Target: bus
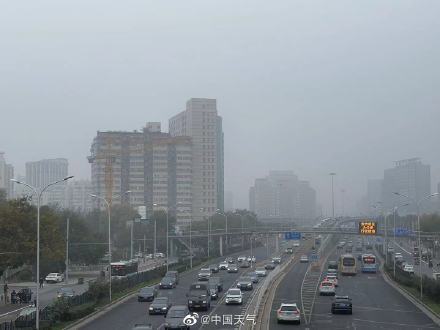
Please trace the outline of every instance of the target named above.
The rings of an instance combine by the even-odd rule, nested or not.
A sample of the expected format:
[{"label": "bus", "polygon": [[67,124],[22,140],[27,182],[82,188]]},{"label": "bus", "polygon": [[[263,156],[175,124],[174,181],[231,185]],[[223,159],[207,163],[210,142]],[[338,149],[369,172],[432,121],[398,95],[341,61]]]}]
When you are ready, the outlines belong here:
[{"label": "bus", "polygon": [[377,266],[376,259],[375,255],[371,254],[363,254],[361,257],[361,269],[363,273],[376,273],[377,271]]},{"label": "bus", "polygon": [[339,264],[339,268],[341,272],[342,275],[356,275],[357,272],[356,267],[356,258],[351,254],[344,254],[340,256]]},{"label": "bus", "polygon": [[138,272],[138,264],[137,260],[131,260],[127,261],[123,261],[115,262],[111,263],[111,273],[112,277],[123,277],[128,275],[134,273]]}]

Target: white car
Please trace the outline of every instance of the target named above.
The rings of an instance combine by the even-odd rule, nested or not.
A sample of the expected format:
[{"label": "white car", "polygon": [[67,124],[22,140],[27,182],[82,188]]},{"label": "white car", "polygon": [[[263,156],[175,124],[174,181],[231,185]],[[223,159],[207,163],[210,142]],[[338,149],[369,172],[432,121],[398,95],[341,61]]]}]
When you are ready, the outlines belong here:
[{"label": "white car", "polygon": [[225,302],[227,305],[230,304],[239,304],[241,305],[243,301],[243,296],[241,290],[239,289],[231,288],[233,289],[229,289],[226,295]]},{"label": "white car", "polygon": [[407,272],[411,274],[414,274],[414,266],[410,264],[405,264],[403,268],[403,271]]},{"label": "white car", "polygon": [[219,263],[219,270],[227,270],[228,266],[229,265],[227,261],[222,261],[224,262]]},{"label": "white car", "polygon": [[308,256],[306,255],[302,255],[300,259],[300,263],[308,263],[309,261]]},{"label": "white car", "polygon": [[333,275],[327,275],[325,279],[325,280],[334,284],[336,288],[338,285],[338,280],[337,276]]},{"label": "white car", "polygon": [[396,260],[403,260],[403,257],[401,253],[397,252],[394,254],[395,261]]},{"label": "white car", "polygon": [[60,273],[50,273],[46,276],[45,281],[48,283],[59,283],[64,281],[64,275]]},{"label": "white car", "polygon": [[295,241],[294,243],[293,241],[293,247],[299,247],[300,246],[300,242],[299,241]]},{"label": "white car", "polygon": [[259,277],[265,277],[267,274],[267,272],[265,268],[259,267],[260,268],[256,268],[255,272],[258,278]]},{"label": "white car", "polygon": [[247,259],[248,263],[249,262],[255,263],[256,261],[256,260],[255,256],[248,256]]},{"label": "white car", "polygon": [[238,262],[242,262],[246,260],[246,257],[244,256],[239,256],[237,259]]},{"label": "white car", "polygon": [[321,282],[319,289],[319,294],[322,295],[335,295],[336,293],[336,289],[335,284],[329,281],[325,280]]},{"label": "white car", "polygon": [[299,324],[300,324],[301,320],[300,311],[296,303],[282,303],[278,310],[277,311],[277,321],[278,323],[285,322],[295,322]]}]

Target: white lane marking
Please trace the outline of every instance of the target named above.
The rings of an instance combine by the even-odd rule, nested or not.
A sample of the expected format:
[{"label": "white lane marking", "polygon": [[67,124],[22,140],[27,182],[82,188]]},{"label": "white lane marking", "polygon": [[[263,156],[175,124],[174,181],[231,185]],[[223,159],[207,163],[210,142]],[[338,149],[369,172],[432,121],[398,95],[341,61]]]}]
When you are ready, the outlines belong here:
[{"label": "white lane marking", "polygon": [[415,326],[418,328],[436,328],[438,327],[434,324],[425,324],[427,325],[413,324],[402,323],[392,322],[376,321],[369,319],[365,319],[353,318],[353,321],[362,322],[372,323],[377,324],[384,324],[398,326],[409,327],[414,328]]},{"label": "white lane marking", "polygon": [[34,306],[30,304],[28,305],[27,305],[18,309],[5,313],[0,315],[0,318],[4,317],[11,314],[15,313],[24,309],[28,307]]}]

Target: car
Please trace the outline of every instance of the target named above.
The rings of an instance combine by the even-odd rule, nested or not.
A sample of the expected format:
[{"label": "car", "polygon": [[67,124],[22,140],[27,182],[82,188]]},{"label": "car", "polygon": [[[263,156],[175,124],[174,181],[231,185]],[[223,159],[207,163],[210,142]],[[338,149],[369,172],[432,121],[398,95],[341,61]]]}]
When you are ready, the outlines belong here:
[{"label": "car", "polygon": [[352,314],[352,302],[351,298],[348,297],[350,296],[335,296],[335,298],[331,306],[331,313],[334,314],[341,312],[341,313],[345,313]]},{"label": "car", "polygon": [[221,277],[211,277],[210,276],[208,284],[209,282],[209,284],[214,283],[217,285],[218,292],[222,292],[223,290],[223,282]]},{"label": "car", "polygon": [[325,280],[330,282],[334,284],[336,288],[338,285],[338,278],[336,276],[332,275],[327,275],[325,279]]},{"label": "car", "polygon": [[321,296],[324,295],[335,295],[336,293],[336,288],[333,282],[327,281],[328,280],[323,280],[320,285],[319,288],[319,293]]},{"label": "car", "polygon": [[64,281],[64,275],[60,273],[49,273],[45,278],[46,283],[59,283]]},{"label": "car", "polygon": [[405,264],[403,267],[403,271],[411,274],[414,274],[414,266],[410,264]]},{"label": "car", "polygon": [[308,263],[309,261],[308,256],[306,255],[302,255],[300,258],[300,263]]},{"label": "car", "polygon": [[152,287],[145,287],[140,289],[138,293],[138,302],[142,302],[147,301],[145,302],[153,301],[156,296],[157,296],[158,292],[157,288],[154,286],[150,286]]},{"label": "car", "polygon": [[234,258],[232,257],[228,257],[227,259],[226,257],[226,262],[228,262],[230,264],[235,263]]},{"label": "car", "polygon": [[293,248],[291,247],[289,247],[285,249],[285,253],[289,254],[293,254]]},{"label": "car", "polygon": [[281,257],[273,257],[272,259],[272,263],[276,264],[280,264],[281,262]]},{"label": "car", "polygon": [[250,272],[246,274],[247,277],[248,275],[251,279],[253,283],[258,283],[259,281],[259,279],[256,273],[257,272]]},{"label": "car", "polygon": [[218,299],[218,293],[219,295],[218,287],[217,283],[209,282],[208,281],[210,293],[212,301]]},{"label": "car", "polygon": [[218,265],[214,264],[211,264],[209,267],[212,273],[218,273],[219,271],[219,269]]},{"label": "car", "polygon": [[153,328],[151,324],[136,324],[130,329],[133,330],[153,330]]},{"label": "car", "polygon": [[256,268],[255,272],[258,277],[265,277],[267,274],[267,272],[265,268],[259,267],[257,268]]},{"label": "car", "polygon": [[246,261],[241,262],[240,264],[240,268],[248,268],[250,267],[250,263],[249,262],[245,260]]},{"label": "car", "polygon": [[241,305],[243,301],[243,297],[242,293],[240,289],[230,288],[232,289],[229,289],[226,295],[225,301],[226,305],[233,304],[239,304]]},{"label": "car", "polygon": [[63,287],[58,290],[57,295],[58,298],[65,298],[74,297],[75,295],[75,291],[71,288],[67,287]]},{"label": "car", "polygon": [[389,246],[388,249],[388,253],[394,253],[394,247],[393,246]]},{"label": "car", "polygon": [[300,246],[300,242],[299,241],[295,241],[294,243],[293,241],[293,247],[299,247]]},{"label": "car", "polygon": [[357,259],[358,261],[362,261],[362,254],[357,254]]},{"label": "car", "polygon": [[277,310],[277,321],[278,323],[285,322],[295,322],[300,325],[301,321],[300,311],[296,303],[281,303],[280,307]]},{"label": "car", "polygon": [[251,278],[247,276],[244,276],[238,279],[236,287],[242,290],[253,290],[253,283]]},{"label": "car", "polygon": [[401,253],[397,252],[394,254],[394,259],[397,260],[403,260],[403,255]]},{"label": "car", "polygon": [[187,306],[183,305],[175,305],[170,308],[165,318],[165,322],[164,327],[166,329],[190,329],[190,326],[185,323],[184,320],[187,315],[190,315],[190,312]]},{"label": "car", "polygon": [[169,300],[168,297],[156,297],[149,307],[149,314],[152,315],[158,314],[162,314],[166,315],[169,309],[172,305]]},{"label": "car", "polygon": [[328,271],[330,270],[334,270],[337,271],[338,269],[338,262],[333,260],[332,260],[328,262],[328,267],[327,265]]},{"label": "car", "polygon": [[229,264],[227,270],[228,273],[238,273],[238,268],[236,264]]},{"label": "car", "polygon": [[246,257],[244,256],[239,256],[237,259],[238,262],[241,262],[246,260]]},{"label": "car", "polygon": [[334,269],[331,269],[327,270],[326,276],[336,276],[334,277],[338,278],[338,274],[337,271],[334,270]]},{"label": "car", "polygon": [[176,287],[176,279],[173,277],[165,277],[160,281],[159,286],[159,288],[162,289],[172,289]]},{"label": "car", "polygon": [[271,270],[275,269],[276,265],[273,263],[269,263],[265,264],[264,268],[267,270]]},{"label": "car", "polygon": [[256,260],[255,256],[248,256],[247,259],[247,261],[251,263],[255,263],[256,261]]},{"label": "car", "polygon": [[179,280],[179,275],[178,271],[167,271],[165,275],[165,277],[174,277],[175,279],[176,284],[178,284]]},{"label": "car", "polygon": [[228,262],[226,261],[222,262],[221,262],[218,267],[220,271],[221,270],[227,270],[228,266]]},{"label": "car", "polygon": [[198,276],[198,280],[201,281],[208,281],[211,275],[211,269],[209,268],[203,268],[199,271]]},{"label": "car", "polygon": [[372,250],[373,248],[372,244],[368,243],[366,246],[366,250]]}]

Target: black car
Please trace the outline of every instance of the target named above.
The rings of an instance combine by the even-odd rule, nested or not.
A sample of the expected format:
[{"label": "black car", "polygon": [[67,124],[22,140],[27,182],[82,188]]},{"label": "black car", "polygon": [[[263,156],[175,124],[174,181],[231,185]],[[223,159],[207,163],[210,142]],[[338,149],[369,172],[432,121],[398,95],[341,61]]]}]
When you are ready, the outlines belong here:
[{"label": "black car", "polygon": [[241,289],[242,290],[252,290],[253,288],[253,283],[251,277],[246,276],[242,276],[237,282],[237,288]]},{"label": "black car", "polygon": [[236,264],[230,263],[227,269],[228,274],[229,273],[238,273],[238,268]]},{"label": "black car", "polygon": [[156,297],[158,292],[156,287],[144,287],[143,289],[142,287],[138,293],[138,302],[142,302],[145,301],[150,302],[148,301],[153,301],[155,297]]},{"label": "black car", "polygon": [[254,272],[250,272],[246,274],[246,275],[250,277],[253,283],[258,283],[259,281],[259,279],[256,273]]},{"label": "black car", "polygon": [[245,260],[245,261],[240,262],[240,268],[248,268],[250,267],[250,263],[249,262]]},{"label": "black car", "polygon": [[331,310],[332,314],[341,313],[345,313],[352,314],[352,303],[351,299],[347,296],[335,296],[335,298],[332,304]]},{"label": "black car", "polygon": [[172,277],[164,277],[161,281],[159,285],[159,288],[162,289],[172,289],[176,287],[176,278]]},{"label": "black car", "polygon": [[217,273],[219,272],[219,268],[218,265],[214,264],[210,265],[209,267],[212,273]]},{"label": "black car", "polygon": [[211,298],[212,300],[216,300],[218,299],[218,295],[219,291],[218,292],[218,287],[217,283],[215,283],[209,282],[209,287]]},{"label": "black car", "polygon": [[179,275],[178,271],[167,271],[167,274],[166,272],[165,277],[170,277],[175,278],[176,285],[177,284],[179,283]]},{"label": "black car", "polygon": [[218,291],[218,292],[222,292],[223,290],[223,283],[221,278],[219,277],[210,277],[209,282],[209,284],[214,283],[217,285]]},{"label": "black car", "polygon": [[172,307],[171,307],[167,315],[166,315],[164,327],[166,329],[190,329],[190,326],[185,324],[183,320],[188,315],[190,315],[190,312],[187,306],[183,305],[177,305]]},{"label": "black car", "polygon": [[168,297],[158,297],[153,301],[149,308],[149,314],[162,314],[166,315],[169,309],[170,307],[171,309],[171,304],[169,301]]},{"label": "black car", "polygon": [[265,265],[265,269],[267,270],[271,270],[275,269],[276,265],[273,263],[269,263]]},{"label": "black car", "polygon": [[226,258],[226,260],[229,264],[233,264],[234,262],[234,258],[230,257]]}]

